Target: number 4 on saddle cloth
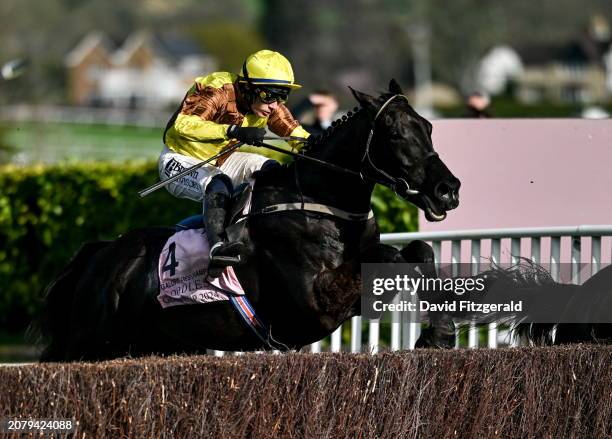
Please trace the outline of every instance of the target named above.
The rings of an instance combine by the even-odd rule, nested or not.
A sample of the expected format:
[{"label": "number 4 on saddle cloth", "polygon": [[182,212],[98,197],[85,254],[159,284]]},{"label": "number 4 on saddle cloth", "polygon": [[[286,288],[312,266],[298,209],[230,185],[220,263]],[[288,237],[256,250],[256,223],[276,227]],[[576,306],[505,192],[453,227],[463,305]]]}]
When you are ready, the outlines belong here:
[{"label": "number 4 on saddle cloth", "polygon": [[[160,285],[158,299],[162,307],[212,302],[227,300],[234,296],[245,296],[244,291],[232,267],[228,265],[218,278],[207,278],[210,248],[205,232],[201,215],[195,215],[180,222],[177,226],[177,231],[165,243],[158,262],[158,273]],[[232,199],[233,207],[230,214],[230,224],[234,224],[241,218],[248,214],[250,206],[251,187],[247,184],[237,187]]]},{"label": "number 4 on saddle cloth", "polygon": [[203,228],[198,228],[178,231],[168,239],[160,255],[158,266],[160,289],[158,300],[162,307],[201,303],[207,303],[229,299],[231,295],[244,295],[244,291],[238,280],[232,267],[228,266],[218,278],[207,278],[210,248]]}]

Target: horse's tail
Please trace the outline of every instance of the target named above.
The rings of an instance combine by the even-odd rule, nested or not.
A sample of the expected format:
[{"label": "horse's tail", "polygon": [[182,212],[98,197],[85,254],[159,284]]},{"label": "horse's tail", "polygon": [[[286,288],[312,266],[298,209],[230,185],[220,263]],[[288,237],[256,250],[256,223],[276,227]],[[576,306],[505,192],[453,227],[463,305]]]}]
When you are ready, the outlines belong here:
[{"label": "horse's tail", "polygon": [[36,339],[37,344],[42,344],[43,350],[40,356],[40,361],[62,361],[65,357],[70,328],[70,317],[76,286],[80,277],[93,256],[100,250],[107,246],[110,242],[91,242],[83,245],[64,269],[45,289],[42,309],[40,313],[28,329],[29,338]]}]

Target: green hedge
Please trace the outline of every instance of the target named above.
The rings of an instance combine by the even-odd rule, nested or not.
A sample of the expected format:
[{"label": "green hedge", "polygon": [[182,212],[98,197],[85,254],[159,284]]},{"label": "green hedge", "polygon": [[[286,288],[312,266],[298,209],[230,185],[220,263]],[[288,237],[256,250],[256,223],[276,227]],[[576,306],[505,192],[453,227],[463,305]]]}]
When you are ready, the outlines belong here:
[{"label": "green hedge", "polygon": [[[136,192],[156,182],[158,177],[155,162],[121,164],[99,163],[79,163],[49,166],[34,166],[25,168],[8,166],[0,168],[0,330],[12,332],[24,329],[39,306],[41,293],[45,286],[63,267],[83,242],[104,239],[113,239],[127,230],[140,227],[172,224],[199,211],[198,204],[185,200],[178,200],[162,189],[142,200]],[[373,204],[383,231],[397,231],[416,230],[417,216],[415,210],[384,189],[377,189]]]}]

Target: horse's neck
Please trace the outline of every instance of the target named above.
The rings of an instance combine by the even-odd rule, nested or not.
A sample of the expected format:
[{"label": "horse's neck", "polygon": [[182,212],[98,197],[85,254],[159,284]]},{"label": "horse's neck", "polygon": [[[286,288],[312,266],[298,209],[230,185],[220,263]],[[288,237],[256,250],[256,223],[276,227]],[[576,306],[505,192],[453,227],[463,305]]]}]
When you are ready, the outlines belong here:
[{"label": "horse's neck", "polygon": [[[308,195],[321,197],[343,209],[361,212],[369,209],[373,185],[365,182],[358,177],[340,172],[323,168],[315,164],[298,163],[298,174],[305,191]],[[366,113],[362,110],[325,134],[323,139],[305,154],[353,171],[360,172],[361,163],[370,126]]]},{"label": "horse's neck", "polygon": [[370,122],[365,110],[360,110],[345,121],[338,121],[337,126],[328,128],[324,133],[321,140],[317,143],[313,149],[305,154],[353,170],[358,171],[365,148],[366,142],[370,127]]}]

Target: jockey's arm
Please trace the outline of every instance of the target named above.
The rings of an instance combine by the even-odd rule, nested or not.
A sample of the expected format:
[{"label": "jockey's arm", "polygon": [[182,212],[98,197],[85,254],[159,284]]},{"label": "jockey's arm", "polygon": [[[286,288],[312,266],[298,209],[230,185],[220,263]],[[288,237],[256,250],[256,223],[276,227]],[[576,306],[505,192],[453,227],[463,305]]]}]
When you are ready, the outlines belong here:
[{"label": "jockey's arm", "polygon": [[[270,117],[268,121],[268,127],[273,133],[281,137],[285,137],[289,136],[294,137],[307,138],[311,135],[300,125],[298,121],[294,119],[289,110],[283,104],[279,104],[278,108]],[[288,141],[289,145],[295,150],[301,150],[305,144],[304,142],[294,141]]]},{"label": "jockey's arm", "polygon": [[184,138],[194,141],[201,141],[224,140],[228,140],[227,131],[229,125],[216,123],[208,120],[203,120],[200,116],[188,115],[182,113],[178,115],[174,125],[176,131]]},{"label": "jockey's arm", "polygon": [[227,131],[230,125],[217,123],[211,120],[219,110],[221,102],[225,98],[223,90],[209,87],[201,89],[194,87],[183,102],[181,110],[174,123],[174,128],[179,135],[189,140],[196,141],[228,140]]}]

